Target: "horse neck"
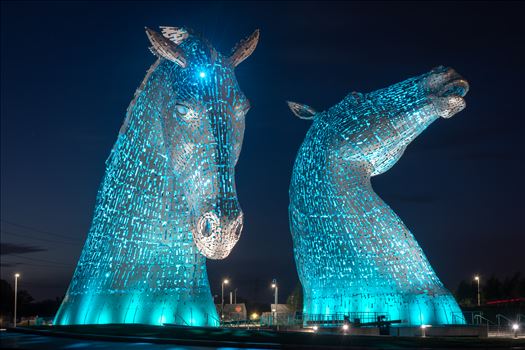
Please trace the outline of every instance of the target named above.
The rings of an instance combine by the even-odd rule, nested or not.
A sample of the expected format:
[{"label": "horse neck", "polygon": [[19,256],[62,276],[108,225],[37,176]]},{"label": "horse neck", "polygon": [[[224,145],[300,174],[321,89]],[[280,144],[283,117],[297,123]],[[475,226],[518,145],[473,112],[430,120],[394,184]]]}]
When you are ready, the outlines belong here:
[{"label": "horse neck", "polygon": [[[441,285],[414,237],[398,216],[373,190],[371,183],[371,169],[364,164],[346,161],[330,148],[330,143],[325,143],[329,139],[315,124],[309,132],[299,152],[293,173],[290,191],[290,214],[299,224],[294,235],[308,234],[313,228],[323,235],[323,228],[318,226],[319,217],[329,218],[334,227],[335,235],[328,233],[323,236],[324,241],[333,240],[335,244],[340,244],[342,235],[360,249],[377,249],[379,242],[390,242],[390,244],[380,246],[385,256],[396,256],[398,251],[406,252],[413,260],[402,261],[395,266],[409,278],[413,278],[417,285]],[[380,265],[382,271],[389,271],[391,267],[375,262]]]},{"label": "horse neck", "polygon": [[341,155],[332,149],[341,141],[327,123],[317,120],[310,129],[299,151],[294,167],[290,189],[291,206],[304,214],[320,212],[324,215],[332,215],[326,211],[331,209],[335,210],[351,200],[356,189],[365,190],[371,189],[370,184],[370,172],[367,166],[361,166],[357,164],[345,163]]},{"label": "horse neck", "polygon": [[[180,188],[181,184],[179,177],[180,171],[171,167],[168,154],[163,139],[163,133],[161,119],[165,109],[162,105],[166,101],[151,101],[163,95],[159,90],[168,88],[169,80],[159,58],[148,70],[144,79],[136,91],[127,111],[125,120],[119,132],[118,138],[106,163],[107,167],[106,176],[117,176],[121,178],[121,182],[135,192],[150,198],[158,196],[161,201],[170,201],[171,205],[178,208],[185,208],[185,202]],[[152,191],[146,195],[149,185],[163,190],[158,192]]]},{"label": "horse neck", "polygon": [[383,233],[375,228],[378,222],[385,223],[398,231],[411,235],[407,228],[396,214],[374,191],[371,184],[371,166],[364,161],[360,163],[345,160],[341,154],[332,149],[334,136],[327,126],[321,123],[313,124],[299,152],[294,168],[290,190],[290,208],[306,216],[342,217],[340,223],[348,227],[349,232],[353,232],[355,227],[381,237]]}]

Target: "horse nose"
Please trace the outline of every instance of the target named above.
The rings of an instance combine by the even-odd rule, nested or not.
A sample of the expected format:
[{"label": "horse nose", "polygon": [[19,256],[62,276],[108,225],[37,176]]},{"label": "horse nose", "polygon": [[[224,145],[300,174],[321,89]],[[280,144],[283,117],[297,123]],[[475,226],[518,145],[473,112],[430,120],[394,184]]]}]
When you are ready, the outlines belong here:
[{"label": "horse nose", "polygon": [[227,257],[239,239],[243,228],[243,213],[239,210],[237,214],[232,216],[220,217],[213,211],[209,211],[203,214],[197,219],[196,226],[194,233],[194,241],[200,252],[208,258],[213,259],[223,259]]}]

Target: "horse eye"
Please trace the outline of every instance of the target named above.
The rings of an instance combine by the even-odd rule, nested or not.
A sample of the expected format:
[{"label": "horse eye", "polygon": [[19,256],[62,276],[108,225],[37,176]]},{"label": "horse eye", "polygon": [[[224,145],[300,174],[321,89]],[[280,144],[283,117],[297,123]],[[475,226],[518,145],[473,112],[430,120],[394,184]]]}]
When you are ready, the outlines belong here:
[{"label": "horse eye", "polygon": [[186,106],[178,104],[178,105],[175,106],[176,112],[179,116],[185,116],[189,111],[189,110]]}]

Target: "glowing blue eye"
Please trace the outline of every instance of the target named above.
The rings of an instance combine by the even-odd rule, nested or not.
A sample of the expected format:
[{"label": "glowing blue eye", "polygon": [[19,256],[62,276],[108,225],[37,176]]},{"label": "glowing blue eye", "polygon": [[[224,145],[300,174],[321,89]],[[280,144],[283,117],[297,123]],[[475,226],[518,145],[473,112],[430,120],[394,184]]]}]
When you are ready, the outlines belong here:
[{"label": "glowing blue eye", "polygon": [[206,77],[206,73],[203,71],[202,70],[199,74],[200,79],[201,78],[205,78]]},{"label": "glowing blue eye", "polygon": [[181,116],[185,116],[188,112],[189,111],[187,107],[179,104],[180,105],[176,105],[176,113]]}]

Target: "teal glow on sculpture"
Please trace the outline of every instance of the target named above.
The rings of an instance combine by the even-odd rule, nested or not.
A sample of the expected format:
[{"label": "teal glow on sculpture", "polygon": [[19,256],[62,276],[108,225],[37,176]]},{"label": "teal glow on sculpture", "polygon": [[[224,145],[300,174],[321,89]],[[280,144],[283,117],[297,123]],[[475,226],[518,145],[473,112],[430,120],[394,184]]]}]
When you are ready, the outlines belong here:
[{"label": "teal glow on sculpture", "polygon": [[298,117],[314,121],[298,153],[291,180],[289,214],[296,264],[304,294],[304,321],[321,323],[330,319],[359,318],[375,322],[380,315],[391,321],[398,320],[407,325],[419,325],[464,324],[465,320],[457,303],[439,279],[412,234],[397,215],[372,189],[371,177],[387,171],[399,160],[408,144],[439,118],[448,118],[465,108],[464,97],[468,90],[468,83],[452,69],[439,67],[431,72],[367,94],[352,92],[340,102],[326,111],[318,113],[307,105],[289,102],[289,107]]},{"label": "teal glow on sculpture", "polygon": [[250,104],[240,89],[233,69],[254,51],[259,35],[258,30],[237,45],[230,56],[222,56],[204,39],[183,28],[162,27],[162,34],[146,28],[152,51],[158,58],[148,71],[129,107],[117,140],[106,163],[106,172],[98,193],[92,224],[78,264],[64,300],[55,318],[55,325],[123,323],[135,323],[160,325],[165,323],[194,326],[218,326],[219,320],[210,290],[206,270],[206,258],[224,259],[234,247],[242,232],[243,216],[236,196],[234,168],[240,154],[244,132],[245,115]]}]

